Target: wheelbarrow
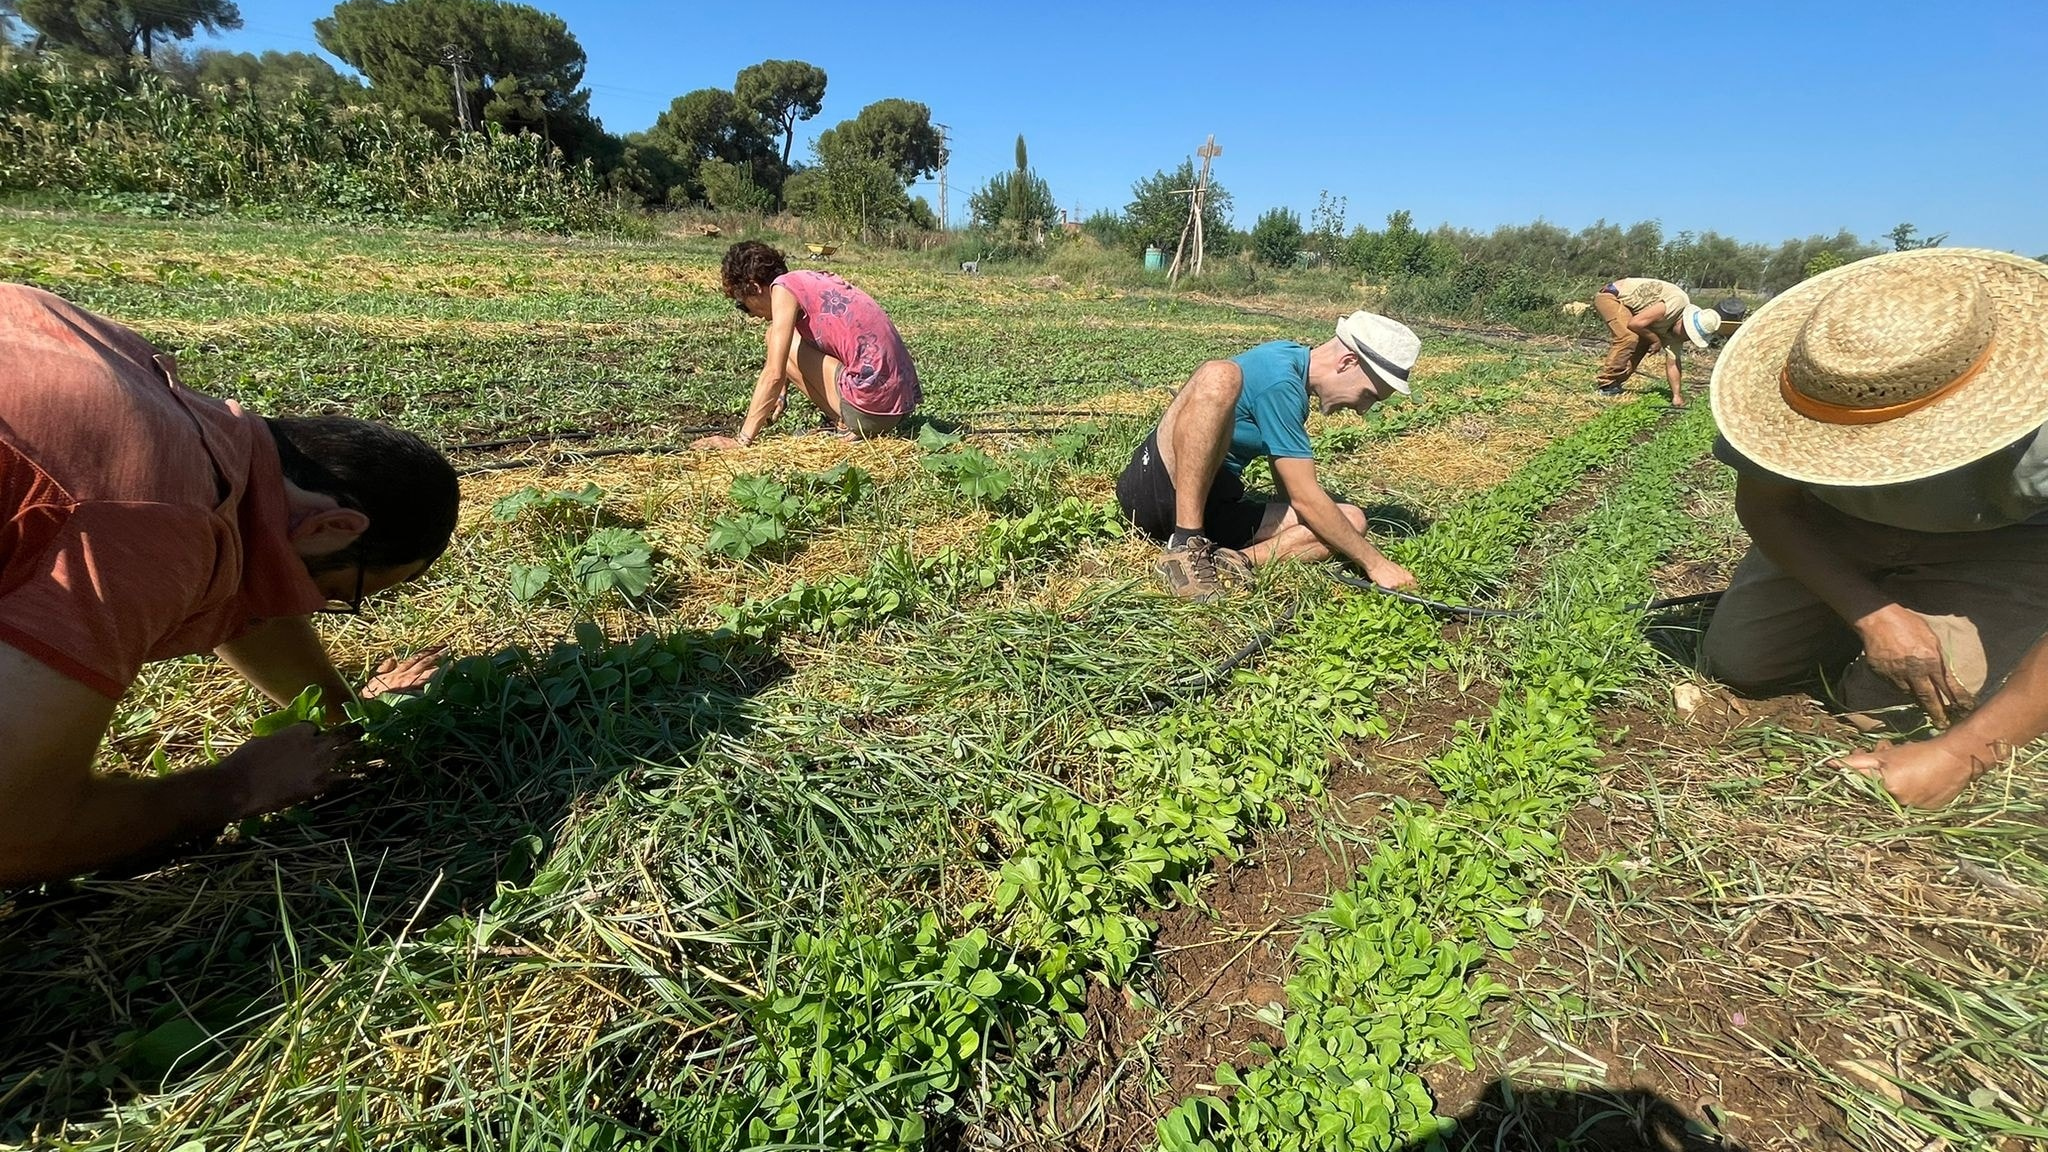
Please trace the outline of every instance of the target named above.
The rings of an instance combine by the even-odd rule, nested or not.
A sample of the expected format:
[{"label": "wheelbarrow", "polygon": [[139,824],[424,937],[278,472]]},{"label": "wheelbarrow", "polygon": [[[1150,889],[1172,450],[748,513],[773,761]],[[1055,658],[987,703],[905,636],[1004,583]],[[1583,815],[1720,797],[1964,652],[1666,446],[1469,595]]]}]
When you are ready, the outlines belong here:
[{"label": "wheelbarrow", "polygon": [[833,256],[838,251],[836,244],[808,243],[807,248],[811,258],[815,260],[821,260]]}]

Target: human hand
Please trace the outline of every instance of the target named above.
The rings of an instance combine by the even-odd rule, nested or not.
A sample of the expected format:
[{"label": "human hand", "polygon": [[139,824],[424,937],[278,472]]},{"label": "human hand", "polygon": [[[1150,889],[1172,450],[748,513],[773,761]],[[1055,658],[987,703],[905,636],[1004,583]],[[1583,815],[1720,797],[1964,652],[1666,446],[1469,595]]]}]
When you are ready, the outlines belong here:
[{"label": "human hand", "polygon": [[438,669],[445,650],[439,647],[404,659],[390,658],[381,662],[376,671],[364,687],[363,696],[374,697],[389,693],[413,693],[423,689]]},{"label": "human hand", "polygon": [[221,760],[221,767],[232,772],[239,782],[236,819],[266,814],[315,798],[347,778],[343,767],[360,751],[361,726],[350,724],[324,730],[310,723],[297,723],[272,735],[252,739]]},{"label": "human hand", "polygon": [[1878,781],[1900,804],[1927,809],[1941,808],[1954,801],[1967,786],[2001,758],[1993,747],[1974,746],[1951,733],[1928,740],[1880,748],[1837,758],[1832,763]]},{"label": "human hand", "polygon": [[692,442],[691,448],[702,451],[714,451],[738,448],[743,446],[739,440],[732,436],[720,435],[708,435],[700,438]]},{"label": "human hand", "polygon": [[1380,563],[1368,569],[1368,577],[1377,585],[1392,590],[1406,590],[1415,586],[1417,582],[1414,576],[1405,568],[1391,561],[1384,560]]},{"label": "human hand", "polygon": [[1893,603],[1864,616],[1854,624],[1863,641],[1866,661],[1872,670],[1893,685],[1911,694],[1938,728],[1949,725],[1951,707],[1959,714],[1975,706],[1974,696],[1952,675],[1937,637],[1924,618],[1905,607]]},{"label": "human hand", "polygon": [[772,424],[778,422],[786,412],[788,397],[788,388],[786,382],[774,395],[769,405],[765,419],[765,423]]}]

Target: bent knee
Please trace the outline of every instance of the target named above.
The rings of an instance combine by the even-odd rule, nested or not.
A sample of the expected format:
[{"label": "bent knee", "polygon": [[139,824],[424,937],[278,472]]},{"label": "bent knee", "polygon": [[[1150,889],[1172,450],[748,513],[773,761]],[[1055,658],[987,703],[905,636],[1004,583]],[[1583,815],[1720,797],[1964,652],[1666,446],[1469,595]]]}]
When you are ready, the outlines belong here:
[{"label": "bent knee", "polygon": [[1819,660],[1794,661],[1754,645],[1731,641],[1726,635],[1717,639],[1716,631],[1710,626],[1701,642],[1698,663],[1700,673],[1725,686],[1741,697],[1764,698],[1780,695],[1816,684],[1822,679]]},{"label": "bent knee", "polygon": [[1242,392],[1242,373],[1231,360],[1211,360],[1200,365],[1190,377],[1184,390],[1195,395],[1227,401],[1234,404]]}]

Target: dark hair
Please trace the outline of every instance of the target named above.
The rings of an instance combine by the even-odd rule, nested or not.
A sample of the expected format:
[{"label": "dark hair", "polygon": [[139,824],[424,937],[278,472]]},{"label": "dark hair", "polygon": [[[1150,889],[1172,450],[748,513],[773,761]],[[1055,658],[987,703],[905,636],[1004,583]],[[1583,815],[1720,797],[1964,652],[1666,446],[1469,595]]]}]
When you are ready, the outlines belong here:
[{"label": "dark hair", "polygon": [[748,291],[765,289],[776,279],[789,271],[785,257],[780,251],[761,241],[740,241],[729,247],[723,258],[721,273],[723,289],[728,298],[738,299]]},{"label": "dark hair", "polygon": [[299,488],[331,496],[341,505],[363,513],[370,523],[360,538],[331,561],[357,563],[367,568],[391,568],[431,562],[445,552],[457,522],[460,489],[456,473],[443,455],[412,434],[374,422],[342,417],[265,419],[277,447],[284,476]]}]

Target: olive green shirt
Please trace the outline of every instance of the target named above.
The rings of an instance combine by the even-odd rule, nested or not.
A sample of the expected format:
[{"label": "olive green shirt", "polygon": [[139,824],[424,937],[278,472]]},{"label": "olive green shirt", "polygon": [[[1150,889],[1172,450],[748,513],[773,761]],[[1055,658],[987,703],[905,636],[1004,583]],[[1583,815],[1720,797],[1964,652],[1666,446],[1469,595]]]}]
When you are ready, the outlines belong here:
[{"label": "olive green shirt", "polygon": [[[1799,485],[1826,505],[1855,519],[1912,531],[1935,533],[1983,531],[2018,525],[2048,526],[2048,425],[2002,449],[1963,466],[1932,477],[1893,485],[1846,487]],[[1741,472],[1786,482],[1742,455],[1723,438],[1716,439],[1715,456]]]}]

